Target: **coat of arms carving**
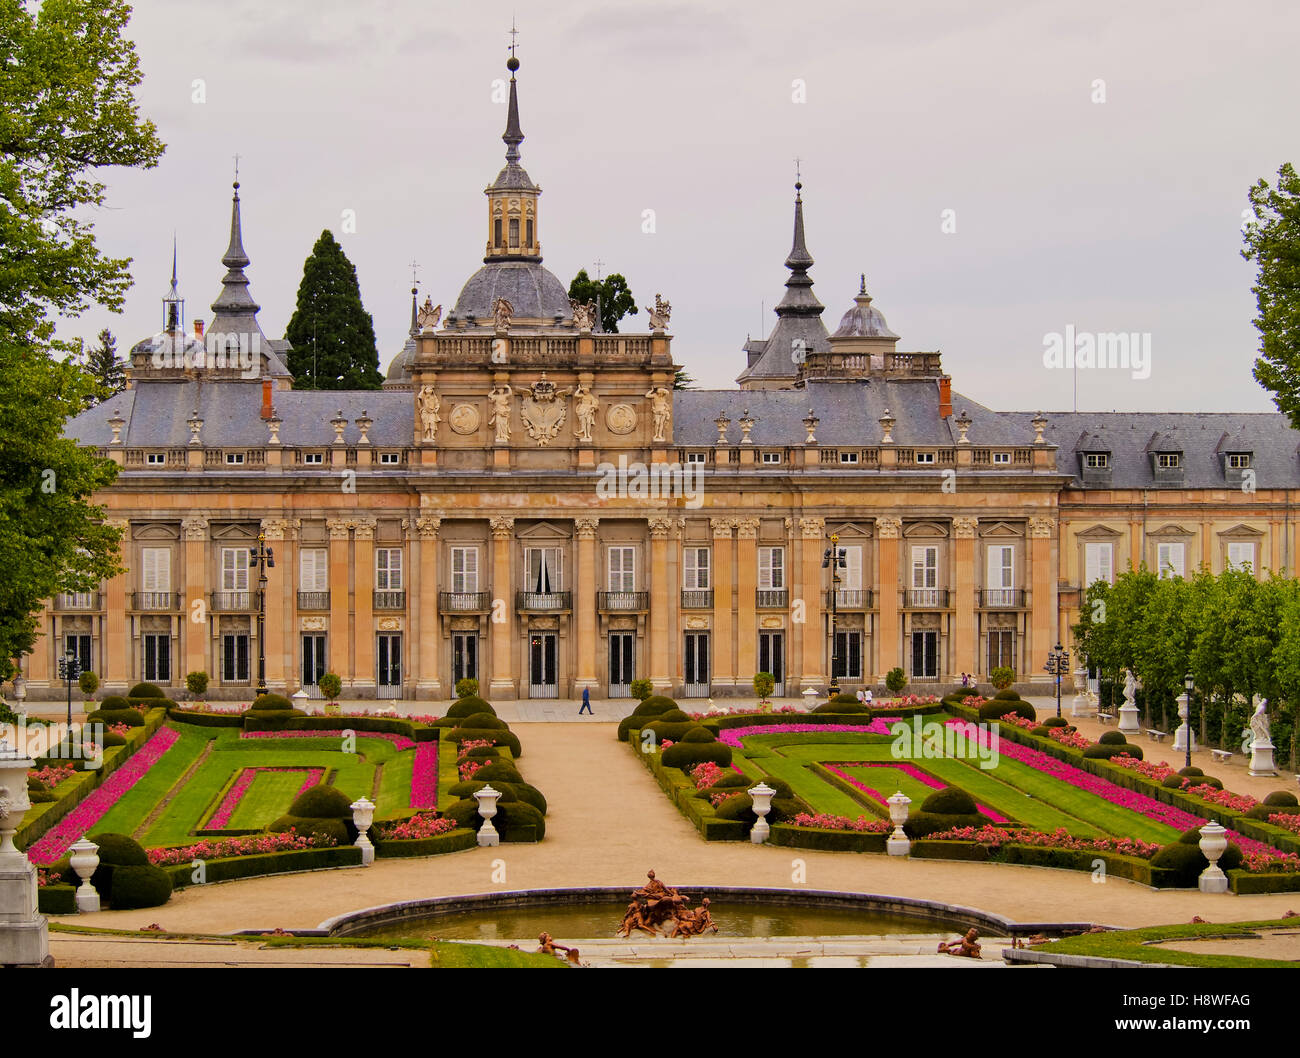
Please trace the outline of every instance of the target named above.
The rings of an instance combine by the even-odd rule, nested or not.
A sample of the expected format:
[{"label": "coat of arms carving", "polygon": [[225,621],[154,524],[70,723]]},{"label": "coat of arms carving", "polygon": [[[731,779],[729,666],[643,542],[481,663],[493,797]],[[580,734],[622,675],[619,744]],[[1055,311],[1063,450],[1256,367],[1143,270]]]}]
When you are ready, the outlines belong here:
[{"label": "coat of arms carving", "polygon": [[567,402],[565,398],[572,392],[571,388],[557,389],[553,383],[549,382],[544,371],[540,380],[534,384],[522,398],[521,417],[530,437],[537,441],[539,447],[547,445],[556,438],[567,417]]}]

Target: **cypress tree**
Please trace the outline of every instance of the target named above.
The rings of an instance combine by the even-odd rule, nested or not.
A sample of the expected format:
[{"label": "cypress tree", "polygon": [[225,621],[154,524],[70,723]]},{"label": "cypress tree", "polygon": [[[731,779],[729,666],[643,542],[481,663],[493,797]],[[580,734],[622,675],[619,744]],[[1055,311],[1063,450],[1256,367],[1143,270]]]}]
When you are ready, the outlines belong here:
[{"label": "cypress tree", "polygon": [[126,382],[123,362],[117,358],[116,347],[116,340],[109,328],[105,328],[97,335],[98,345],[91,348],[85,354],[84,368],[95,380],[94,390],[87,399],[87,407],[93,407],[125,389]]},{"label": "cypress tree", "polygon": [[288,365],[298,388],[343,390],[378,389],[382,383],[372,317],[364,310],[355,268],[331,233],[325,229],[304,264],[303,278],[298,289],[296,309],[286,329],[286,337],[292,347]]}]

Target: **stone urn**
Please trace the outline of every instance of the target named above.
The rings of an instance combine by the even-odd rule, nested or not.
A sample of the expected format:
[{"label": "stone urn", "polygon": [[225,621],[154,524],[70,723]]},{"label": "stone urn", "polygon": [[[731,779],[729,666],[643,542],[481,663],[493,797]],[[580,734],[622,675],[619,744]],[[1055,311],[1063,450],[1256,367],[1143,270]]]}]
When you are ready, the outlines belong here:
[{"label": "stone urn", "polygon": [[353,813],[353,821],[358,831],[358,836],[354,844],[362,850],[362,865],[368,866],[373,864],[375,856],[375,848],[368,836],[368,832],[373,822],[375,806],[369,799],[363,797],[350,805]]},{"label": "stone urn", "polygon": [[1223,893],[1229,890],[1229,881],[1222,869],[1218,867],[1218,861],[1227,847],[1227,831],[1216,821],[1212,820],[1200,829],[1199,847],[1209,863],[1198,879],[1198,889],[1203,893]]},{"label": "stone urn", "polygon": [[27,773],[35,763],[11,747],[6,740],[0,738],[0,966],[41,966],[52,965],[48,944],[48,929],[46,920],[38,911],[36,870],[24,853],[15,848],[14,837],[30,804],[27,793]]},{"label": "stone urn", "polygon": [[761,782],[747,791],[753,801],[753,810],[758,818],[751,830],[751,842],[757,844],[765,843],[770,833],[770,826],[765,818],[770,811],[772,798],[777,792],[766,784]]},{"label": "stone urn", "polygon": [[911,799],[899,791],[887,799],[891,821],[894,825],[894,829],[886,843],[887,853],[892,856],[904,856],[910,854],[910,840],[906,837],[903,827],[908,818],[910,809]]},{"label": "stone urn", "polygon": [[500,842],[500,836],[491,822],[497,811],[497,801],[501,794],[489,785],[475,792],[474,796],[479,806],[478,810],[483,822],[477,833],[477,843],[479,847],[498,846]]},{"label": "stone urn", "polygon": [[83,837],[70,846],[70,865],[81,881],[75,895],[77,909],[79,913],[91,913],[101,911],[101,898],[91,883],[91,878],[99,864],[98,845]]}]

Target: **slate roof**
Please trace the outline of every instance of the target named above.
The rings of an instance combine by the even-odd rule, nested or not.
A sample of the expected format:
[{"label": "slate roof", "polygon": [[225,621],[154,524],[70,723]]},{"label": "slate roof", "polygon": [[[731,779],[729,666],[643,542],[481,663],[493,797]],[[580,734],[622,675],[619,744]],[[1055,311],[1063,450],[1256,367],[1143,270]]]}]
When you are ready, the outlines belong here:
[{"label": "slate roof", "polygon": [[551,320],[558,315],[571,322],[572,316],[567,290],[556,276],[541,265],[540,260],[501,260],[486,264],[471,277],[462,289],[447,322],[462,319],[472,314],[480,324],[491,324],[495,299],[502,296],[512,304],[515,318]]}]

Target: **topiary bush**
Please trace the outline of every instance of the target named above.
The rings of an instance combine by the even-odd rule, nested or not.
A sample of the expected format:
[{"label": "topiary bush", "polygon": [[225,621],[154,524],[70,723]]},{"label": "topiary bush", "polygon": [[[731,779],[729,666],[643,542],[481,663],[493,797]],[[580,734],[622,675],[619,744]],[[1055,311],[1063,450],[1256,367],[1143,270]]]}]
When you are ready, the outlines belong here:
[{"label": "topiary bush", "polygon": [[464,677],[456,681],[455,686],[455,692],[458,699],[463,699],[469,697],[476,697],[479,693],[479,682],[476,678],[470,677]]},{"label": "topiary bush", "polygon": [[513,765],[501,762],[487,765],[475,773],[475,779],[485,782],[499,781],[509,783],[523,783],[523,777]]},{"label": "topiary bush", "polygon": [[466,741],[490,740],[494,745],[508,748],[513,758],[517,760],[523,755],[522,747],[518,738],[513,732],[506,730],[457,727],[443,732],[443,740],[456,744]]},{"label": "topiary bush", "polygon": [[1062,717],[1049,717],[1042,722],[1042,726],[1050,728],[1066,728],[1070,726],[1067,720]]},{"label": "topiary bush", "polygon": [[270,833],[279,833],[291,830],[302,836],[314,835],[320,837],[332,838],[337,845],[348,845],[355,837],[355,829],[349,820],[337,818],[303,817],[290,814],[278,818],[266,828]]},{"label": "topiary bush", "polygon": [[112,731],[104,730],[97,740],[104,749],[126,745],[126,738],[122,735]]},{"label": "topiary bush", "polygon": [[1098,743],[1085,748],[1082,755],[1088,759],[1097,759],[1108,760],[1115,756],[1126,755],[1139,760],[1144,759],[1141,747],[1131,744],[1102,744]]},{"label": "topiary bush", "polygon": [[508,725],[492,713],[480,712],[460,719],[454,727],[460,730],[509,731]]},{"label": "topiary bush", "polygon": [[1014,690],[1008,687],[998,690],[993,697],[995,701],[1020,701],[1022,697]]},{"label": "topiary bush", "polygon": [[990,672],[990,680],[995,690],[1000,691],[1010,688],[1015,681],[1015,672],[1011,667],[1005,666],[999,666],[993,668]]},{"label": "topiary bush", "polygon": [[1030,734],[1038,737],[1049,738],[1052,728],[1045,725],[1040,725],[1030,729]]},{"label": "topiary bush", "polygon": [[1028,720],[1035,721],[1037,717],[1036,711],[1030,703],[1019,700],[995,699],[987,701],[979,707],[979,719],[984,720],[996,720],[1008,714],[1014,713]]},{"label": "topiary bush", "polygon": [[[1181,887],[1195,887],[1200,875],[1208,866],[1208,861],[1199,849],[1200,834],[1196,827],[1183,832],[1178,841],[1159,850],[1150,860],[1152,867],[1175,872],[1174,885]],[[1240,868],[1245,858],[1237,843],[1230,842],[1218,862],[1221,869],[1227,871]]]},{"label": "topiary bush", "polygon": [[447,718],[462,719],[477,715],[486,714],[496,716],[495,710],[487,701],[475,695],[470,695],[461,698],[448,709],[445,715]]},{"label": "topiary bush", "polygon": [[[728,789],[733,788],[748,788],[756,784],[740,773],[732,771],[720,777],[714,784],[714,788]],[[768,778],[764,780],[770,788],[777,789],[779,783],[786,791],[785,796],[791,796],[788,785],[779,780],[772,778]]]},{"label": "topiary bush", "polygon": [[1161,783],[1162,787],[1169,789],[1181,789],[1184,781],[1184,777],[1176,774],[1167,776]]},{"label": "topiary bush", "polygon": [[705,743],[687,742],[676,742],[662,752],[661,763],[666,767],[675,767],[686,771],[700,763],[710,761],[724,767],[729,767],[732,762],[732,748],[725,744],[714,741]]},{"label": "topiary bush", "polygon": [[459,799],[439,811],[442,817],[454,820],[458,827],[469,827],[476,830],[481,823],[481,818],[478,813],[478,804],[473,797]]},{"label": "topiary bush", "polygon": [[1251,808],[1245,813],[1248,818],[1267,822],[1271,815],[1300,815],[1300,806],[1293,806],[1260,804]]},{"label": "topiary bush", "polygon": [[327,672],[319,677],[317,686],[322,695],[332,703],[341,694],[342,686],[342,679],[337,673]]},{"label": "topiary bush", "polygon": [[915,839],[925,837],[931,834],[960,827],[981,827],[990,821],[986,817],[977,813],[944,814],[919,811],[911,814],[904,826],[904,833]]},{"label": "topiary bush", "polygon": [[671,710],[678,710],[678,703],[670,697],[659,695],[654,695],[643,700],[633,711],[634,716],[659,716]]},{"label": "topiary bush", "polygon": [[648,679],[641,678],[632,680],[629,686],[631,696],[640,702],[644,702],[653,696],[653,683]]},{"label": "topiary bush", "polygon": [[1097,740],[1098,744],[1107,745],[1123,745],[1127,743],[1127,739],[1124,733],[1115,730],[1104,732]]},{"label": "topiary bush", "polygon": [[270,693],[256,697],[250,706],[248,711],[253,711],[288,710],[294,708],[293,703],[287,698],[282,695]]},{"label": "topiary bush", "polygon": [[116,867],[113,873],[108,898],[111,908],[115,910],[148,908],[160,906],[169,900],[173,886],[171,875],[160,867],[147,864]]},{"label": "topiary bush", "polygon": [[100,681],[96,673],[89,670],[81,672],[78,678],[78,686],[85,699],[88,701],[92,699],[99,686]]},{"label": "topiary bush", "polygon": [[500,834],[502,841],[541,841],[545,834],[545,820],[541,811],[524,801],[518,800],[504,804],[499,804],[497,814],[493,820],[494,826]]},{"label": "topiary bush", "polygon": [[323,784],[319,784],[308,789],[297,796],[290,807],[289,814],[295,816],[317,818],[351,818],[352,812],[350,798],[336,787]]},{"label": "topiary bush", "polygon": [[[99,864],[91,878],[92,885],[102,894],[111,893],[112,875],[118,868],[140,866],[145,866],[149,864],[147,853],[141,845],[129,836],[111,832],[102,832],[88,836],[90,840],[98,846]],[[73,878],[77,877],[73,871]]]},{"label": "topiary bush", "polygon": [[164,692],[157,686],[151,683],[141,682],[133,686],[128,692],[127,698],[162,698],[166,697]]},{"label": "topiary bush", "polygon": [[1289,791],[1280,790],[1269,793],[1263,800],[1262,804],[1268,806],[1280,806],[1295,807],[1300,805],[1300,800],[1298,800],[1295,794]]},{"label": "topiary bush", "polygon": [[900,693],[907,684],[907,679],[906,675],[901,667],[894,667],[887,673],[885,681],[886,687],[889,692],[896,695]]},{"label": "topiary bush", "polygon": [[960,815],[971,815],[977,813],[976,803],[969,794],[957,787],[949,786],[928,795],[921,804],[920,811],[933,814]]},{"label": "topiary bush", "polygon": [[812,713],[855,714],[867,713],[871,711],[869,707],[858,701],[852,696],[846,696],[840,695],[813,708]]},{"label": "topiary bush", "polygon": [[209,683],[209,677],[206,672],[201,670],[191,672],[187,674],[185,679],[187,691],[195,698],[201,698],[205,693]]},{"label": "topiary bush", "polygon": [[132,708],[127,707],[123,709],[108,709],[102,708],[87,715],[86,724],[100,723],[107,727],[114,724],[125,724],[131,727],[139,727],[144,725],[144,718],[139,711]]},{"label": "topiary bush", "polygon": [[716,741],[716,737],[713,732],[702,726],[696,725],[686,732],[680,741],[687,743],[707,743]]},{"label": "topiary bush", "polygon": [[548,806],[547,801],[542,793],[530,784],[525,782],[513,784],[513,790],[520,801],[530,805],[543,815],[547,814]]},{"label": "topiary bush", "polygon": [[1188,766],[1178,771],[1179,775],[1187,777],[1198,777],[1204,774],[1201,768],[1194,766]]},{"label": "topiary bush", "polygon": [[1222,781],[1216,777],[1205,775],[1191,778],[1191,786],[1205,785],[1209,785],[1218,790],[1224,789],[1224,785]]}]

